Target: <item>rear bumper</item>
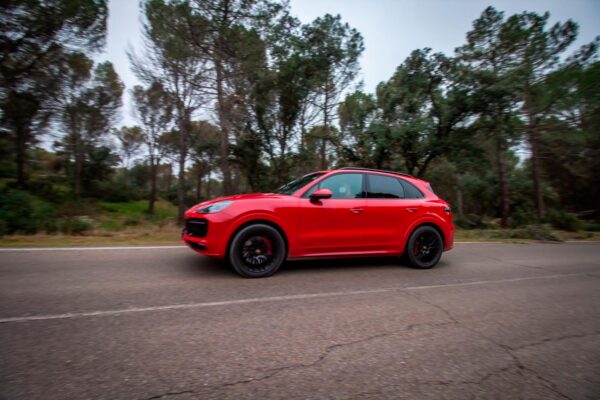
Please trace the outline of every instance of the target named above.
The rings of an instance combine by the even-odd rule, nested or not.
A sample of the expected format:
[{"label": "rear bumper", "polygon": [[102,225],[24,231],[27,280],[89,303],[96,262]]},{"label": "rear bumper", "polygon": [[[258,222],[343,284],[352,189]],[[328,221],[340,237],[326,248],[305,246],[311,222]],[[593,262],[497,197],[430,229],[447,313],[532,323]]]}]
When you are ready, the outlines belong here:
[{"label": "rear bumper", "polygon": [[454,241],[455,229],[453,224],[450,224],[444,233],[445,238],[444,243],[444,251],[448,251],[454,248]]}]

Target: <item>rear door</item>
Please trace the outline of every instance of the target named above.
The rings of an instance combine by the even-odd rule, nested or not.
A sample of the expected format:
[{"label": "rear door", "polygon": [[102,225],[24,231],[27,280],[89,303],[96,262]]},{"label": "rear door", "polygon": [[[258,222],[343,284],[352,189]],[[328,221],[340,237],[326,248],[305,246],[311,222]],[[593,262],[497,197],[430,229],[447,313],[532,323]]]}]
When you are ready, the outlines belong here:
[{"label": "rear door", "polygon": [[365,224],[369,250],[402,251],[399,247],[404,233],[414,219],[418,217],[422,211],[421,200],[416,198],[414,186],[402,179],[394,176],[381,174],[369,173],[366,180],[366,219]]},{"label": "rear door", "polygon": [[[364,184],[364,174],[351,172],[331,175],[311,187],[300,199],[299,237],[303,254],[319,254],[353,252],[366,250],[367,246],[364,237],[365,211]],[[315,202],[311,202],[309,197],[311,193],[320,188],[326,188],[332,191],[332,198]]]}]

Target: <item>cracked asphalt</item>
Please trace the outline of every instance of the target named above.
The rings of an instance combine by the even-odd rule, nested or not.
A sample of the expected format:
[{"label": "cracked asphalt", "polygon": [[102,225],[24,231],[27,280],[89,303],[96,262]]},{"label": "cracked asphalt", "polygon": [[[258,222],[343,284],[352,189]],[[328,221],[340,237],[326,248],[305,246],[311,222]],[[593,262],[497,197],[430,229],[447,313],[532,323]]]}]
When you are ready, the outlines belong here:
[{"label": "cracked asphalt", "polygon": [[222,265],[182,248],[160,248],[24,251],[0,251],[0,399],[168,399],[578,399],[600,399],[600,243],[565,243],[561,244],[457,244],[433,270],[413,270],[391,259],[336,260],[291,262],[270,279],[244,280]]}]

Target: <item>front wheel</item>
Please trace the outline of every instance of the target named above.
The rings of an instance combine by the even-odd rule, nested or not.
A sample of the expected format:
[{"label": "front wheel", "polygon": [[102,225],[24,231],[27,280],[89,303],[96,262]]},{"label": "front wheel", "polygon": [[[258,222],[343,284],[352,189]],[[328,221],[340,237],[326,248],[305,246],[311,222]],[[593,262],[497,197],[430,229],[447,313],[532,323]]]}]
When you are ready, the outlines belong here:
[{"label": "front wheel", "polygon": [[260,224],[256,224],[245,227],[234,236],[229,249],[229,261],[237,273],[246,278],[258,278],[271,276],[277,271],[285,259],[286,251],[285,243],[280,233],[274,228],[268,225]]},{"label": "front wheel", "polygon": [[415,230],[410,237],[405,249],[405,255],[411,265],[415,268],[422,269],[426,269],[434,267],[437,264],[441,257],[443,249],[443,241],[439,232],[431,226],[422,226]]}]

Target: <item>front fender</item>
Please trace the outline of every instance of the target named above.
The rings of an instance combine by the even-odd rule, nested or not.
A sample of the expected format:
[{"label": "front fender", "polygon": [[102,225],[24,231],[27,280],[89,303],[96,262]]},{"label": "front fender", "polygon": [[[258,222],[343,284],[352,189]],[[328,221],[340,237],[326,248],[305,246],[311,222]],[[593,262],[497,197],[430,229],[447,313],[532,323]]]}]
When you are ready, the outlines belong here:
[{"label": "front fender", "polygon": [[266,221],[279,227],[283,232],[285,239],[288,244],[288,254],[292,253],[292,247],[297,242],[290,235],[294,231],[292,226],[282,218],[273,212],[265,210],[259,211],[250,211],[240,215],[230,224],[227,234],[230,241],[233,237],[233,234],[242,226],[250,222],[255,221],[259,222],[262,221]]}]

